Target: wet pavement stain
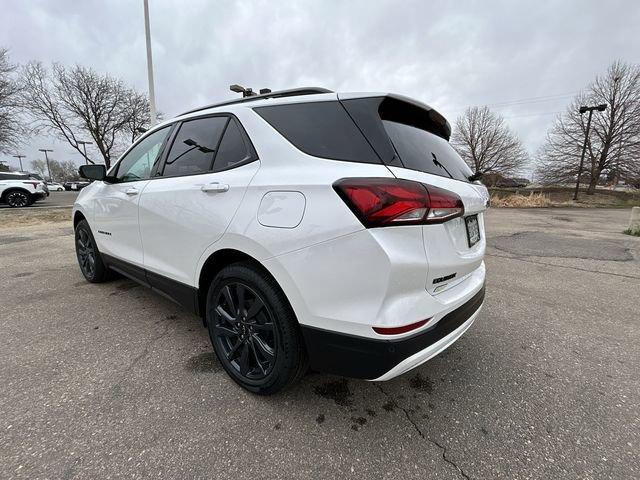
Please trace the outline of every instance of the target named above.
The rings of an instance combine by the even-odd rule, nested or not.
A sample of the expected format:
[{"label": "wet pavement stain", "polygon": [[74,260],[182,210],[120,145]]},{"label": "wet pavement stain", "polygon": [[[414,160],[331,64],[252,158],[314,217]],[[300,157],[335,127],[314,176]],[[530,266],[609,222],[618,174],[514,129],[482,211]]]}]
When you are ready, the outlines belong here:
[{"label": "wet pavement stain", "polygon": [[367,423],[367,419],[363,417],[351,417],[351,421],[355,422],[351,425],[351,428],[357,431]]},{"label": "wet pavement stain", "polygon": [[325,415],[323,414],[319,414],[316,418],[316,422],[317,424],[321,424],[325,422]]},{"label": "wet pavement stain", "polygon": [[18,278],[27,277],[33,275],[33,272],[21,272],[23,273],[18,273],[13,275],[13,278]]},{"label": "wet pavement stain", "polygon": [[385,411],[390,412],[394,411],[396,407],[396,405],[395,401],[391,400],[389,400],[382,405],[382,407]]},{"label": "wet pavement stain", "polygon": [[205,352],[200,354],[190,357],[186,364],[185,368],[190,371],[197,373],[211,372],[215,372],[220,370],[220,366],[214,352]]},{"label": "wet pavement stain", "polygon": [[368,409],[365,410],[367,414],[371,417],[375,417],[376,415],[376,411],[368,408]]},{"label": "wet pavement stain", "polygon": [[427,377],[423,377],[418,373],[409,379],[409,383],[410,387],[414,389],[424,393],[431,394],[433,390],[433,382]]},{"label": "wet pavement stain", "polygon": [[341,406],[348,406],[352,405],[352,392],[350,391],[348,381],[345,379],[339,379],[341,380],[331,381],[314,387],[315,394],[324,398],[334,400],[335,403]]}]

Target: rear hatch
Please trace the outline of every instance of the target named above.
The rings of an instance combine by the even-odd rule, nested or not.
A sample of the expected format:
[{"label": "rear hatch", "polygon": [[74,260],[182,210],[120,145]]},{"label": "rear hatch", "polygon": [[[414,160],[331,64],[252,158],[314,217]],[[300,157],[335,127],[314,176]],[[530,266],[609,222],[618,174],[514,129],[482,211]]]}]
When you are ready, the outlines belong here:
[{"label": "rear hatch", "polygon": [[460,283],[482,264],[485,247],[485,239],[483,214],[488,204],[488,192],[484,186],[467,180],[472,172],[449,143],[450,127],[447,121],[437,112],[426,105],[407,98],[393,95],[365,98],[341,97],[342,103],[376,152],[394,175],[398,178],[420,182],[425,185],[439,188],[456,194],[463,201],[464,215],[439,224],[423,225],[423,240],[428,262],[426,288],[430,293],[437,294]]}]

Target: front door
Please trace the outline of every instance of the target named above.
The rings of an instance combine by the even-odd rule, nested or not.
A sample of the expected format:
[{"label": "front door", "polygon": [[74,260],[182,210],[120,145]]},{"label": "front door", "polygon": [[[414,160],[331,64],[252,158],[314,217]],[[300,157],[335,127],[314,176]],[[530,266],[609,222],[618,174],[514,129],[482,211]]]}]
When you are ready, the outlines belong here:
[{"label": "front door", "polygon": [[99,249],[103,253],[137,266],[142,267],[143,263],[143,257],[138,218],[138,206],[141,194],[147,186],[156,161],[160,158],[162,148],[170,130],[169,126],[149,134],[143,138],[124,155],[116,167],[114,175],[115,182],[101,182],[94,194],[95,198],[94,223],[92,230]]}]

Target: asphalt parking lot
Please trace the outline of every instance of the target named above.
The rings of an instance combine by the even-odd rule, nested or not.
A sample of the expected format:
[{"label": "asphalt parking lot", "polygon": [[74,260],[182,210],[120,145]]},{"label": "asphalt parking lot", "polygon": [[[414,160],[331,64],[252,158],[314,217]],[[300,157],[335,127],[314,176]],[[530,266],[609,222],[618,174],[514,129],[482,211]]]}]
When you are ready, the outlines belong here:
[{"label": "asphalt parking lot", "polygon": [[117,478],[121,477],[206,478],[549,478],[609,479],[640,478],[640,239],[622,235],[630,210],[580,209],[492,210],[488,213],[487,298],[479,319],[463,338],[444,353],[410,373],[387,383],[370,383],[312,373],[287,393],[269,398],[253,396],[236,387],[217,363],[201,321],[163,298],[125,279],[97,286],[86,283],[76,267],[71,229],[68,222],[4,229],[0,212],[0,478]]}]

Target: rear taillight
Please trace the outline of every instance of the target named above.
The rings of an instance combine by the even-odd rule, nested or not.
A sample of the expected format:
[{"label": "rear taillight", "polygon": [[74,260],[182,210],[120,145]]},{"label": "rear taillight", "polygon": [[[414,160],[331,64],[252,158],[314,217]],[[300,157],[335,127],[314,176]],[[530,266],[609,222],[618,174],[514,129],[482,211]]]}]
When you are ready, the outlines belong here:
[{"label": "rear taillight", "polygon": [[38,185],[40,185],[40,182],[32,182],[31,182],[26,181],[21,183],[28,184],[32,185],[35,188],[33,189],[37,188]]},{"label": "rear taillight", "polygon": [[455,193],[436,187],[413,181],[391,178],[346,178],[335,182],[332,186],[366,228],[397,225],[442,223],[464,214],[464,206],[460,197]]}]

